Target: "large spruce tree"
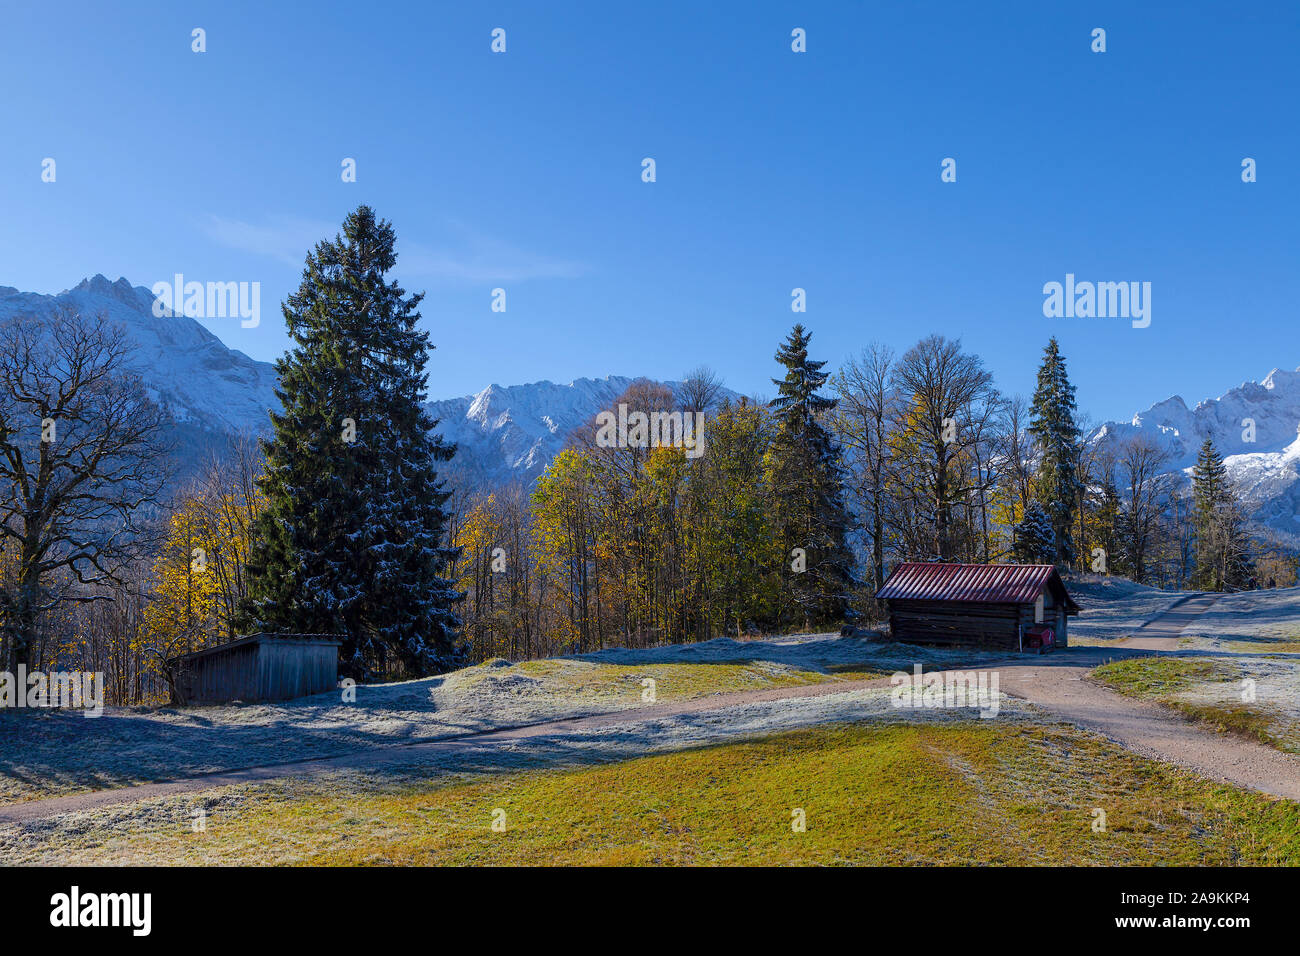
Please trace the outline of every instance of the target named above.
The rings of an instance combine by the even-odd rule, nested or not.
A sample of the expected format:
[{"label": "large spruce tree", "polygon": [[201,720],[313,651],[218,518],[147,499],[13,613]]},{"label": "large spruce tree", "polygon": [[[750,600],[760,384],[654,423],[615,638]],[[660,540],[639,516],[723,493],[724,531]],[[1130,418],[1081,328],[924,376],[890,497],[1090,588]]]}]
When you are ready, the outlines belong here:
[{"label": "large spruce tree", "polygon": [[333,633],[342,636],[341,665],[344,674],[361,679],[398,671],[420,675],[445,670],[459,663],[458,618],[452,607],[461,596],[444,576],[455,551],[444,546],[447,497],[435,469],[456,450],[431,433],[436,424],[422,406],[427,381],[428,335],[418,329],[420,295],[407,296],[401,287],[385,278],[396,262],[394,229],[363,205],[345,219],[342,234],[309,252],[299,290],[282,306],[293,348],[277,362],[281,411],[272,414],[273,438],[265,444],[267,468],[261,484],[268,506],[258,520],[245,615],[246,626],[269,632]]},{"label": "large spruce tree", "polygon": [[[841,452],[822,420],[837,404],[835,400],[817,394],[829,377],[822,369],[826,362],[809,360],[807,348],[812,335],[797,323],[774,358],[787,369],[784,379],[772,379],[780,391],[770,405],[778,424],[771,448],[771,478],[775,496],[776,516],[785,556],[784,575],[787,593],[792,595],[806,624],[843,620],[852,616],[849,604],[850,592],[856,583],[847,538],[849,523],[844,501]],[[796,548],[803,550],[803,559],[790,557]]]},{"label": "large spruce tree", "polygon": [[1066,568],[1075,561],[1076,553],[1072,530],[1081,488],[1076,466],[1082,436],[1076,420],[1075,388],[1069,381],[1064,358],[1060,353],[1058,340],[1053,336],[1045,349],[1032,402],[1028,432],[1035,443],[1038,460],[1036,485],[1038,497],[1051,522],[1054,535],[1054,563]]}]

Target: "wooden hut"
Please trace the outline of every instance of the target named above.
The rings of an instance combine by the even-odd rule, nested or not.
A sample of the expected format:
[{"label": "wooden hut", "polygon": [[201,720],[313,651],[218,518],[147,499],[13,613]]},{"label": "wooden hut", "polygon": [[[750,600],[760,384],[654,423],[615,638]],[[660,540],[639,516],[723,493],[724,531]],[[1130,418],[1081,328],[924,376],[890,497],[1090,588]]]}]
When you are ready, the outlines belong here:
[{"label": "wooden hut", "polygon": [[915,644],[973,645],[1008,650],[1023,650],[1033,645],[1042,628],[1051,627],[1056,647],[1068,646],[1068,619],[1081,610],[1070,597],[1056,568],[1050,565],[982,565],[931,563],[905,563],[896,568],[876,597],[887,601],[892,639]]},{"label": "wooden hut", "polygon": [[177,704],[217,703],[239,700],[244,702],[282,700],[333,690],[337,685],[339,639],[332,635],[282,634],[256,634],[227,643],[169,659],[168,664],[173,680],[173,700]]}]

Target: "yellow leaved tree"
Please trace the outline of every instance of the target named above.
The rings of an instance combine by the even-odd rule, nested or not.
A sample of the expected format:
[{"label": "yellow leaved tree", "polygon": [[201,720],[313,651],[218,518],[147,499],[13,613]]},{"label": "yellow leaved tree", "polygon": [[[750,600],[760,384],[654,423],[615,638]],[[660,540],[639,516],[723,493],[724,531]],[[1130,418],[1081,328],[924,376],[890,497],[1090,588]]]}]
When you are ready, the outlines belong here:
[{"label": "yellow leaved tree", "polygon": [[154,561],[151,598],[143,613],[140,648],[150,670],[165,682],[167,675],[166,661],[174,656],[236,639],[236,615],[246,592],[246,566],[252,547],[254,518],[266,504],[255,483],[260,463],[251,446],[237,448],[232,456],[212,465],[194,492],[183,498],[169,519],[167,536]]}]

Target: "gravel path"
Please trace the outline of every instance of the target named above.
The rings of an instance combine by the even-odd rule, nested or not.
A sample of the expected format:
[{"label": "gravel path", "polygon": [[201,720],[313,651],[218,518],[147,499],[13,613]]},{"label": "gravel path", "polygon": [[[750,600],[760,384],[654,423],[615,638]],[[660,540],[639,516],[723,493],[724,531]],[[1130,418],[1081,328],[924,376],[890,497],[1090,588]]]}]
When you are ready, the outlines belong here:
[{"label": "gravel path", "polygon": [[[1086,680],[1087,672],[1107,660],[1176,648],[1181,632],[1217,599],[1215,595],[1194,595],[1179,602],[1144,626],[1141,634],[1114,648],[1078,647],[1035,658],[1021,657],[980,665],[999,674],[1000,690],[1151,758],[1175,764],[1217,780],[1300,801],[1300,758],[1233,735],[1217,734],[1186,721],[1157,705],[1128,698]],[[300,760],[0,806],[0,824],[34,821],[58,815],[230,785],[346,769],[361,769],[418,761],[422,756],[451,754],[468,748],[507,747],[535,739],[638,726],[707,713],[718,730],[725,730],[729,714],[740,720],[757,704],[841,695],[875,695],[891,684],[886,678],[719,694],[682,702],[650,705],[630,710],[576,716],[484,731],[407,745],[381,746],[328,758]]]},{"label": "gravel path", "polygon": [[1099,648],[1076,649],[1035,664],[1018,664],[1001,668],[1001,691],[1029,701],[1084,728],[1098,732],[1127,749],[1161,761],[1177,764],[1205,777],[1300,801],[1300,758],[1236,735],[1215,733],[1195,725],[1159,705],[1127,697],[1087,680],[1089,670],[1114,657],[1135,656],[1132,652],[1177,652],[1183,631],[1219,599],[1218,594],[1194,594],[1180,600],[1148,622],[1135,635],[1119,643],[1114,650]]},{"label": "gravel path", "polygon": [[1157,760],[1176,764],[1209,778],[1300,801],[1300,758],[1236,735],[1219,734],[1191,723],[1154,703],[1135,700],[1088,681],[1085,676],[1091,668],[1116,655],[1095,651],[1085,655],[1062,655],[1050,664],[1020,665],[1000,668],[1002,692],[1024,699],[1079,726],[1100,733],[1125,748]]}]

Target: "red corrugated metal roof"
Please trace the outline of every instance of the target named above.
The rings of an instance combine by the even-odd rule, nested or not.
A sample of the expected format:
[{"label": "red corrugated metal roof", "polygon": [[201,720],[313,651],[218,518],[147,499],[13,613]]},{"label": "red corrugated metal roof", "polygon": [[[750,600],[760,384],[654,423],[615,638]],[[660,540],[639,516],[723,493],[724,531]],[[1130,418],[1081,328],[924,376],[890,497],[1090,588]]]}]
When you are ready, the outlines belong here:
[{"label": "red corrugated metal roof", "polygon": [[1052,585],[1069,604],[1074,605],[1053,565],[992,565],[925,563],[904,563],[896,569],[876,596],[881,599],[920,600],[1022,604],[1035,602],[1045,586]]}]

